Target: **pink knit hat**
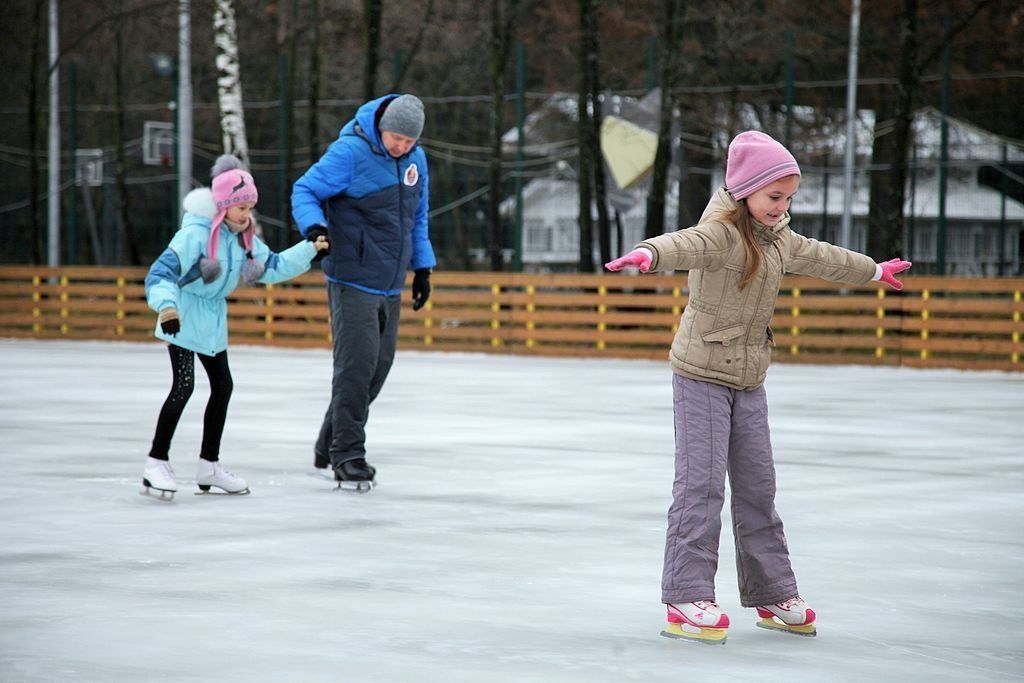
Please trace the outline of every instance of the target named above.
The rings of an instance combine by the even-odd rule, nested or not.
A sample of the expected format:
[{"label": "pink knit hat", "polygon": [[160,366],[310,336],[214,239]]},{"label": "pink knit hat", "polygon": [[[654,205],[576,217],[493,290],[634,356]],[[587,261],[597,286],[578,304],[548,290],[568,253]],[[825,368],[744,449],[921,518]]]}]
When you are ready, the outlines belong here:
[{"label": "pink knit hat", "polygon": [[[216,213],[212,221],[210,241],[208,245],[208,256],[216,259],[219,242],[218,229],[225,217],[228,209],[232,206],[246,202],[256,203],[258,199],[258,193],[252,176],[240,168],[234,168],[223,172],[213,178],[212,190],[216,206]],[[244,245],[247,251],[252,250],[254,229],[250,220],[250,226],[241,233]]]},{"label": "pink knit hat", "polygon": [[729,145],[726,174],[726,187],[736,201],[741,200],[777,180],[792,175],[800,175],[800,169],[793,155],[781,144],[769,136],[759,131],[746,131],[736,136]]},{"label": "pink knit hat", "polygon": [[[206,255],[200,262],[200,268],[205,282],[210,282],[220,275],[220,265],[217,259],[219,247],[219,227],[224,220],[228,209],[232,206],[246,202],[257,203],[258,193],[252,175],[243,169],[241,161],[232,155],[223,155],[217,158],[211,171],[212,177],[212,192],[215,203],[216,212],[212,220]],[[242,242],[247,254],[251,254],[254,243],[254,223],[251,218],[249,225],[241,234]]]}]

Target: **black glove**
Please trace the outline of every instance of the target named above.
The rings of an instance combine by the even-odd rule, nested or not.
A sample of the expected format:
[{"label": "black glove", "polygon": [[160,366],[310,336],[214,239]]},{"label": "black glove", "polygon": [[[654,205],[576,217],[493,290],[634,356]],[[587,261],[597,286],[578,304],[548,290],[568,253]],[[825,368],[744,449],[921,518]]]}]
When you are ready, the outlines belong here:
[{"label": "black glove", "polygon": [[[323,237],[327,239],[329,245],[329,235],[325,225],[317,225],[309,228],[306,235],[306,239],[315,243],[319,237]],[[323,260],[330,252],[330,245],[328,248],[317,252],[311,262],[316,263]]]},{"label": "black glove", "polygon": [[415,271],[412,287],[413,303],[412,307],[415,312],[423,307],[429,299],[431,291],[430,279],[431,271],[429,268],[422,268]]},{"label": "black glove", "polygon": [[162,332],[171,336],[175,336],[181,329],[179,316],[175,308],[169,307],[160,311],[158,319]]}]

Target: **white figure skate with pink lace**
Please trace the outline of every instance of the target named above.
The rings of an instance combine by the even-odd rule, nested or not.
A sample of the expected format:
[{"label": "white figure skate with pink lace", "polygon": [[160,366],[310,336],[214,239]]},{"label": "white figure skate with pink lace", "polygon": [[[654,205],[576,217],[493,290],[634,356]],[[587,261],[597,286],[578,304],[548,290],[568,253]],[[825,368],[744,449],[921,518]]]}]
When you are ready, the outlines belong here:
[{"label": "white figure skate with pink lace", "polygon": [[693,640],[709,644],[725,644],[729,622],[729,618],[714,601],[699,600],[694,602],[666,604],[667,611],[668,627],[660,633],[666,637],[680,639]]}]

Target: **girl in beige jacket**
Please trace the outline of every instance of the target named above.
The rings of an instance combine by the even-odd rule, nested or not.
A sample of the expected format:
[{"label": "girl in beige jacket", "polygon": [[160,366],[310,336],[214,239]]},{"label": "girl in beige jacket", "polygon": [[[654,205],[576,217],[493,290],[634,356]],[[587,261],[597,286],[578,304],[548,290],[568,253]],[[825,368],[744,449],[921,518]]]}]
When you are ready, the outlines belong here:
[{"label": "girl in beige jacket", "polygon": [[800,170],[793,156],[779,143],[761,132],[749,131],[738,135],[729,146],[725,187],[715,192],[697,225],[643,241],[630,253],[605,265],[611,272],[634,266],[642,272],[688,269],[689,298],[671,348],[676,446],[673,502],[669,510],[662,589],[670,623],[662,635],[715,643],[725,642],[729,620],[716,603],[714,586],[726,473],[729,477],[741,605],[758,609],[759,626],[807,636],[816,635],[815,613],[799,595],[781,520],[775,510],[775,475],[768,423],[764,382],[773,343],[769,326],[782,277],[787,273],[814,276],[832,281],[861,285],[876,279],[898,290],[903,286],[894,276],[910,267],[911,263],[897,259],[878,264],[864,255],[791,232],[788,208],[800,184]]}]

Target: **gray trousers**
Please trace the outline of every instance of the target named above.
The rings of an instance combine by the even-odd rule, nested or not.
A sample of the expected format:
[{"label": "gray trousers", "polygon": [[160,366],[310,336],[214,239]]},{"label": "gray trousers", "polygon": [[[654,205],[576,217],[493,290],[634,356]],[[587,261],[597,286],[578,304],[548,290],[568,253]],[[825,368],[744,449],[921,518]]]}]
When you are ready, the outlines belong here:
[{"label": "gray trousers", "polygon": [[400,295],[388,296],[368,293],[342,284],[328,282],[329,301],[333,339],[333,373],[331,399],[315,447],[317,455],[328,455],[332,468],[350,460],[365,458],[365,429],[370,405],[380,392],[394,360],[397,341],[401,302]]},{"label": "gray trousers", "polygon": [[783,525],[774,505],[776,484],[764,386],[746,392],[673,374],[674,413],[676,453],[672,504],[669,510],[662,587],[663,603],[714,600],[721,518],[727,472],[731,488],[731,507],[741,605],[747,608],[781,602],[799,594],[791,567]]}]

